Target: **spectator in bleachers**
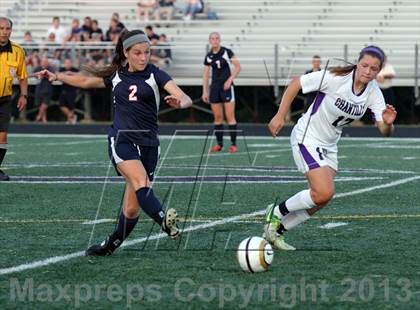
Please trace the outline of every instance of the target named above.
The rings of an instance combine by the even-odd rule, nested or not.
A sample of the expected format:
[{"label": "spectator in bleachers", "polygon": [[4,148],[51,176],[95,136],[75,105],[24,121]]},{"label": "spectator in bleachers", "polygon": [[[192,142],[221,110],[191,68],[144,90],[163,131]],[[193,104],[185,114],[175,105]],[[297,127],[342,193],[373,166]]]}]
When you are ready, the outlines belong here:
[{"label": "spectator in bleachers", "polygon": [[[49,37],[52,32],[54,35],[54,42],[62,44],[65,40],[67,36],[67,32],[60,24],[60,19],[58,16],[54,16],[52,22],[52,26],[48,29],[47,33],[47,37]],[[51,41],[50,39],[47,41]]]},{"label": "spectator in bleachers", "polygon": [[145,31],[147,36],[149,39],[151,43],[151,45],[156,45],[159,40],[159,35],[157,35],[154,31],[152,26],[150,25],[149,25],[145,27]]},{"label": "spectator in bleachers", "polygon": [[81,41],[81,36],[82,30],[80,26],[80,22],[78,18],[74,18],[72,21],[72,23],[70,33],[66,40],[67,41]]},{"label": "spectator in bleachers", "polygon": [[204,3],[200,0],[188,0],[187,3],[187,5],[184,12],[184,16],[183,19],[186,20],[190,20],[195,19],[195,15],[198,13],[202,12],[204,8]]},{"label": "spectator in bleachers", "polygon": [[99,42],[103,41],[103,32],[101,28],[99,28],[97,20],[92,20],[92,26],[91,41],[95,42]]},{"label": "spectator in bleachers", "polygon": [[54,32],[50,32],[50,34],[49,32],[46,39],[47,43],[57,43],[56,40],[56,36]]},{"label": "spectator in bleachers", "polygon": [[31,50],[33,51],[29,54],[26,54],[26,60],[25,60],[27,68],[27,73],[30,74],[37,71],[34,71],[34,68],[36,68],[40,66],[41,58],[40,60],[39,51],[37,50]]},{"label": "spectator in bleachers", "polygon": [[[60,109],[67,119],[67,123],[72,124],[76,124],[77,120],[77,116],[74,112],[77,94],[77,88],[64,83],[61,87],[61,90],[59,100]],[[59,72],[63,73],[67,75],[75,75],[80,71],[74,67],[73,67],[71,58],[66,58],[63,63],[63,67],[59,69]]]},{"label": "spectator in bleachers", "polygon": [[163,68],[167,67],[171,64],[172,60],[171,50],[165,34],[161,34],[159,37],[159,40],[157,44],[158,48],[151,51],[153,52],[150,59],[151,62],[161,68]]},{"label": "spectator in bleachers", "polygon": [[[35,91],[35,105],[39,107],[38,113],[35,120],[39,122],[47,123],[47,109],[50,104],[53,90],[52,83],[46,78],[42,78],[36,86]],[[38,72],[42,70],[47,69],[48,71],[55,72],[55,67],[53,67],[49,64],[49,60],[46,58],[41,59],[41,66],[34,68],[34,72]]]},{"label": "spectator in bleachers", "polygon": [[86,16],[84,19],[84,22],[81,28],[82,29],[81,36],[81,40],[84,41],[89,41],[91,37],[92,29],[92,20],[90,16]]},{"label": "spectator in bleachers", "polygon": [[139,0],[137,3],[136,12],[137,20],[139,23],[142,19],[144,22],[148,22],[154,11],[158,8],[159,4],[157,0]]},{"label": "spectator in bleachers", "polygon": [[170,21],[173,17],[175,9],[175,4],[176,0],[160,0],[159,2],[159,6],[156,10],[154,15],[154,19],[157,20],[165,19]]},{"label": "spectator in bleachers", "polygon": [[110,41],[116,43],[118,42],[120,32],[118,30],[118,23],[115,19],[111,19],[109,29],[107,30],[106,37],[106,41]]},{"label": "spectator in bleachers", "polygon": [[396,77],[396,73],[393,67],[388,61],[387,59],[386,59],[383,67],[376,77],[376,79],[384,97],[386,105],[387,104],[394,105],[394,107],[396,103],[394,90],[392,86],[392,79]]},{"label": "spectator in bleachers", "polygon": [[[305,71],[305,74],[310,74],[308,73],[316,72],[321,70],[321,57],[318,55],[314,55],[312,58],[311,62],[312,68],[309,70]],[[311,92],[307,94],[306,95],[305,103],[305,107],[309,107],[309,106],[314,100],[316,96],[317,92]]]},{"label": "spectator in bleachers", "polygon": [[24,43],[32,44],[35,43],[33,39],[32,35],[30,31],[26,31],[24,34],[24,35],[23,39]]},{"label": "spectator in bleachers", "polygon": [[117,23],[117,28],[120,34],[125,28],[125,25],[120,21],[120,17],[119,13],[115,12],[112,15],[111,19],[114,19]]}]

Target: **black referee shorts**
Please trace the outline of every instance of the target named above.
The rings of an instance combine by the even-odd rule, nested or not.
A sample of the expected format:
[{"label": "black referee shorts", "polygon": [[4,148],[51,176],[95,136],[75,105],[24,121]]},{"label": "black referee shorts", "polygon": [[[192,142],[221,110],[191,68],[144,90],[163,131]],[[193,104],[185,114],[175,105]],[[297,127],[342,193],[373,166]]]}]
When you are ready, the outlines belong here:
[{"label": "black referee shorts", "polygon": [[5,97],[0,97],[0,132],[7,132],[9,127],[10,123],[12,108],[11,96],[3,96]]}]

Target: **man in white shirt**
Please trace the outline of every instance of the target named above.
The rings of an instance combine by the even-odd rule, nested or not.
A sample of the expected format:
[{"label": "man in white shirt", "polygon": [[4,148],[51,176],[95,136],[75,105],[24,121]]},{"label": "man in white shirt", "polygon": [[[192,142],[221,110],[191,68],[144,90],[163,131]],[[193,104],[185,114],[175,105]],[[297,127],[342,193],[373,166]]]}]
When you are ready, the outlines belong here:
[{"label": "man in white shirt", "polygon": [[47,34],[46,36],[48,37],[50,33],[54,33],[55,37],[55,42],[60,44],[64,42],[67,35],[67,31],[60,25],[60,19],[58,16],[54,16],[56,17],[53,17],[52,25],[53,26],[48,29]]},{"label": "man in white shirt", "polygon": [[382,92],[384,97],[387,104],[395,104],[395,96],[394,91],[392,87],[392,80],[396,75],[396,73],[392,65],[386,60],[384,67],[381,70],[378,74],[376,78],[376,80]]}]

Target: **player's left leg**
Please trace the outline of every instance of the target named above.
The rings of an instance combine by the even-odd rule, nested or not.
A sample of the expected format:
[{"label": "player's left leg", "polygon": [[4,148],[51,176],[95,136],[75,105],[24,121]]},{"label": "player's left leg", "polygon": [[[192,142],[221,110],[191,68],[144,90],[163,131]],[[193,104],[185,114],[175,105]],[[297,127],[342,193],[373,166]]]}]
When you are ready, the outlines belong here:
[{"label": "player's left leg", "polygon": [[235,116],[235,101],[224,102],[224,109],[226,118],[228,125],[231,141],[231,147],[229,148],[229,152],[234,153],[238,152],[237,151],[236,139],[237,137],[237,122]]},{"label": "player's left leg", "polygon": [[138,221],[139,215],[139,208],[135,191],[129,183],[126,183],[124,194],[123,202],[122,211],[119,217],[118,223],[115,231],[100,244],[91,246],[86,252],[86,255],[95,256],[104,256],[111,255],[123,242],[130,234],[132,232]]},{"label": "player's left leg", "polygon": [[332,198],[334,194],[334,179],[336,171],[328,166],[323,166],[318,168],[309,170],[305,175],[309,183],[310,188],[299,192],[277,206],[272,205],[267,208],[266,216],[265,235],[268,241],[273,244],[276,248],[288,250],[292,249],[284,241],[284,233],[307,220],[316,212],[327,204]]}]

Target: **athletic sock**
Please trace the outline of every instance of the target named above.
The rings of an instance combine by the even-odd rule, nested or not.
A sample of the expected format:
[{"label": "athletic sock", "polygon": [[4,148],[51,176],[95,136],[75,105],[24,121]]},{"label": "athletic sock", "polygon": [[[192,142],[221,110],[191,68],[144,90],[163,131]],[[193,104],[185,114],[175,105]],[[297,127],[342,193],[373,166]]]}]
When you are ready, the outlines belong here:
[{"label": "athletic sock", "polygon": [[223,146],[223,137],[224,125],[222,124],[218,124],[220,125],[214,125],[214,130],[218,145]]},{"label": "athletic sock", "polygon": [[282,233],[295,227],[305,221],[309,219],[310,217],[306,210],[298,210],[300,211],[295,211],[291,212],[282,218],[281,222],[281,226],[279,230],[278,229],[278,233]]},{"label": "athletic sock", "polygon": [[143,187],[136,191],[137,200],[142,210],[157,223],[161,226],[164,218],[165,214],[159,201],[155,196],[152,189],[148,187]]},{"label": "athletic sock", "polygon": [[121,212],[116,230],[115,231],[112,235],[111,239],[115,240],[118,239],[121,243],[127,238],[134,228],[138,221],[138,217],[134,218],[131,219],[126,217],[123,212]]},{"label": "athletic sock", "polygon": [[232,145],[236,145],[237,129],[237,124],[233,124],[235,125],[229,125],[229,129],[230,133],[231,143]]},{"label": "athletic sock", "polygon": [[315,204],[312,200],[309,189],[307,189],[299,192],[285,201],[279,204],[278,208],[280,213],[284,216],[285,216],[291,212],[300,210],[304,210],[309,209],[315,206]]},{"label": "athletic sock", "polygon": [[7,146],[9,145],[5,144],[0,144],[0,168],[1,166],[7,151]]}]

